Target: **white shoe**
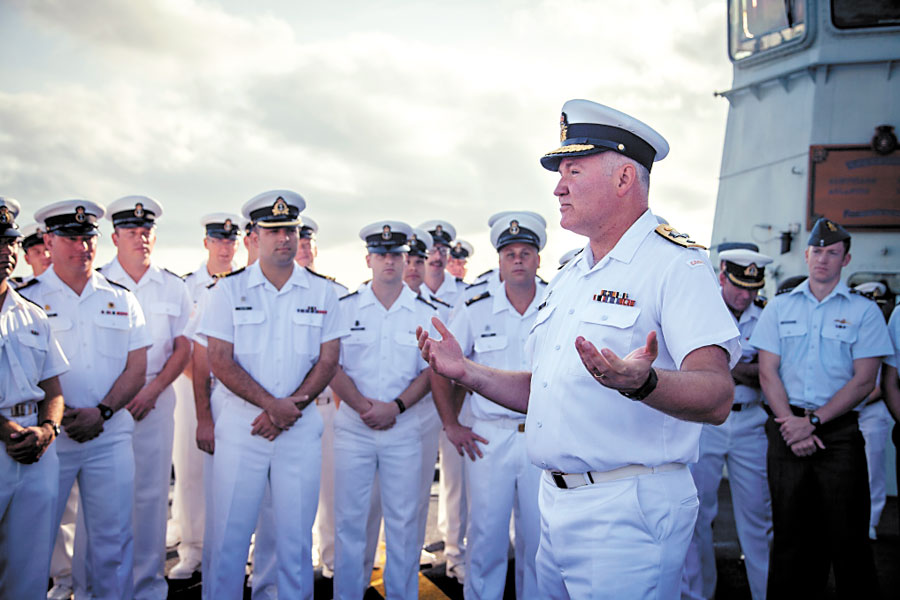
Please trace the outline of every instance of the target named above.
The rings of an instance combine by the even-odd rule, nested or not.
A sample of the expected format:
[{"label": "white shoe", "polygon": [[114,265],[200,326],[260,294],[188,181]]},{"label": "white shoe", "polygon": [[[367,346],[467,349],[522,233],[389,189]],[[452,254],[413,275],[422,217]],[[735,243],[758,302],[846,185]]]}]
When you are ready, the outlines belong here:
[{"label": "white shoe", "polygon": [[423,548],[420,552],[420,556],[419,565],[431,565],[435,564],[436,560],[436,555],[428,551]]},{"label": "white shoe", "polygon": [[71,600],[73,593],[73,589],[71,583],[67,582],[60,582],[55,584],[47,593],[47,600]]},{"label": "white shoe", "polygon": [[459,584],[464,584],[466,572],[464,563],[460,563],[446,570],[446,575],[449,577],[457,580]]},{"label": "white shoe", "polygon": [[178,563],[169,571],[167,578],[171,580],[182,580],[191,579],[195,573],[200,569],[201,564],[200,560],[190,558],[185,559],[180,559]]},{"label": "white shoe", "polygon": [[168,550],[175,547],[181,542],[181,537],[178,524],[174,521],[170,519],[167,523],[166,536],[166,546]]}]

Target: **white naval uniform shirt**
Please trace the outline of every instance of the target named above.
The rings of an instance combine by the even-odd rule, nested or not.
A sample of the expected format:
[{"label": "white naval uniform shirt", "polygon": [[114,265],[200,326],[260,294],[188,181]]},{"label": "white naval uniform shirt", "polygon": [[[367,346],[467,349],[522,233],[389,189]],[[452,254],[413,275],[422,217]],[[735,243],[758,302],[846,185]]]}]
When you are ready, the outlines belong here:
[{"label": "white naval uniform shirt", "polygon": [[87,408],[95,406],[101,402],[125,368],[129,351],[151,346],[151,338],[140,306],[134,294],[94,271],[79,296],[56,275],[52,267],[21,293],[43,308],[49,318],[52,330],[70,363],[70,370],[60,376],[66,406],[70,408]]},{"label": "white naval uniform shirt", "polygon": [[42,401],[46,393],[36,384],[69,370],[68,363],[59,344],[53,335],[45,312],[24,298],[8,286],[6,296],[0,308],[0,408],[11,408],[17,404],[28,401]]},{"label": "white naval uniform shirt", "polygon": [[884,363],[895,368],[900,368],[900,309],[895,307],[890,317],[888,324],[889,332],[893,346],[893,353],[888,356],[884,359]]},{"label": "white naval uniform shirt", "polygon": [[[758,350],[749,343],[750,338],[763,309],[753,301],[743,312],[737,324],[741,337],[741,354],[740,363],[752,363],[757,359]],[[734,404],[744,404],[758,402],[762,394],[759,389],[735,383]]]},{"label": "white naval uniform shirt", "polygon": [[[436,314],[434,306],[420,297],[404,284],[401,293],[389,309],[385,309],[372,291],[370,285],[363,285],[357,292],[341,298],[342,330],[350,332],[342,342],[340,364],[362,395],[370,399],[385,402],[393,402],[428,365],[422,358],[418,348],[415,332],[417,327],[421,326],[433,335],[434,331],[430,318]],[[339,414],[348,413],[347,417],[362,424],[360,416],[353,410],[348,411],[340,410]],[[398,422],[410,416],[408,412],[398,417]]]},{"label": "white naval uniform shirt", "polygon": [[[484,297],[464,304],[455,310],[448,327],[461,346],[463,353],[477,363],[499,369],[517,371],[527,371],[530,365],[525,349],[531,327],[537,314],[537,308],[543,296],[545,284],[538,284],[535,297],[523,316],[512,306],[506,294],[505,283],[500,283]],[[525,421],[525,415],[499,405],[474,392],[466,405],[474,418],[481,420],[505,418]]]},{"label": "white naval uniform shirt", "polygon": [[185,328],[191,313],[191,302],[184,282],[176,275],[151,264],[138,283],[134,281],[126,272],[115,257],[111,262],[100,268],[100,272],[110,280],[121,285],[134,293],[141,305],[152,340],[152,344],[147,353],[147,376],[152,379],[162,370],[174,350],[174,338],[184,335]]},{"label": "white naval uniform shirt", "polygon": [[218,280],[208,292],[200,319],[198,334],[232,343],[234,347],[234,360],[260,385],[275,398],[285,398],[295,392],[319,358],[321,344],[347,335],[341,328],[338,300],[329,281],[295,265],[290,277],[279,291],[265,278],[258,262]]},{"label": "white naval uniform shirt", "polygon": [[[582,335],[599,349],[607,347],[621,357],[645,345],[648,332],[656,330],[660,353],[652,365],[657,369],[678,370],[687,354],[703,346],[720,345],[729,355],[732,368],[740,356],[739,332],[721,296],[720,288],[705,252],[671,243],[656,233],[657,219],[648,209],[628,230],[609,253],[592,266],[593,256],[589,246],[561,270],[547,288],[528,341],[532,374],[526,433],[529,456],[537,467],[577,473],[593,470],[605,471],[632,464],[655,466],[673,462],[688,463],[697,461],[701,425],[676,419],[599,384],[585,368],[575,349],[575,338]],[[613,293],[625,294],[633,305],[613,304],[593,299]]]},{"label": "white naval uniform shirt", "polygon": [[[750,341],[755,347],[780,356],[779,374],[791,405],[801,408],[814,410],[823,406],[853,377],[853,361],[857,359],[889,356],[893,350],[883,316],[875,302],[857,294],[852,294],[845,283],[839,282],[833,291],[819,303],[810,290],[808,279],[789,292],[778,295],[770,301],[762,312]],[[862,409],[860,404],[854,410]]]},{"label": "white naval uniform shirt", "polygon": [[469,297],[464,296],[467,285],[460,279],[453,276],[448,272],[445,272],[443,282],[435,292],[431,292],[431,290],[424,281],[420,286],[420,295],[425,299],[433,303],[437,309],[439,318],[445,323],[449,321],[452,310]]}]

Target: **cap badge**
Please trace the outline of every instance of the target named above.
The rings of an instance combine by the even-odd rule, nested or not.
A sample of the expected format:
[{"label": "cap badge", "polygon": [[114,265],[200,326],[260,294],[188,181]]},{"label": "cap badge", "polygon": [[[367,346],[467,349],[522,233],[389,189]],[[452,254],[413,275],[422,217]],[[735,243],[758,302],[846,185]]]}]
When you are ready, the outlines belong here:
[{"label": "cap badge", "polygon": [[456,252],[460,252],[462,249],[461,243],[457,242],[454,249]]},{"label": "cap badge", "polygon": [[513,219],[510,223],[509,232],[510,234],[514,235],[518,234],[520,230],[518,221]]},{"label": "cap badge", "polygon": [[145,214],[144,209],[142,203],[136,203],[135,205],[134,212],[134,216],[138,218],[142,218]]},{"label": "cap badge", "polygon": [[411,244],[413,244],[417,243],[417,238],[416,234],[411,234],[408,239]]},{"label": "cap badge", "polygon": [[437,235],[441,235],[443,233],[443,229],[441,225],[439,223],[437,226],[436,224],[435,230],[434,230]]},{"label": "cap badge", "polygon": [[744,275],[748,277],[757,277],[759,272],[757,267],[754,262],[744,269]]},{"label": "cap badge", "polygon": [[7,206],[0,206],[0,224],[7,225],[10,221],[9,212]]},{"label": "cap badge", "polygon": [[85,208],[82,206],[78,206],[75,210],[75,221],[80,224],[86,223],[87,218],[85,212]]},{"label": "cap badge", "polygon": [[829,220],[826,220],[825,223],[826,227],[832,232],[836,232],[837,228],[833,222]]},{"label": "cap badge", "polygon": [[567,116],[565,112],[562,112],[560,119],[560,141],[563,142],[567,139],[567,127],[568,125],[567,120]]},{"label": "cap badge", "polygon": [[382,239],[386,240],[390,240],[391,238],[391,227],[388,225],[384,225],[383,230],[381,235]]},{"label": "cap badge", "polygon": [[229,232],[233,229],[233,225],[231,219],[226,219],[223,224],[223,227],[224,231]]},{"label": "cap badge", "polygon": [[275,216],[281,216],[288,215],[289,213],[288,205],[283,198],[279,196],[276,201],[273,205],[272,210],[272,214]]}]

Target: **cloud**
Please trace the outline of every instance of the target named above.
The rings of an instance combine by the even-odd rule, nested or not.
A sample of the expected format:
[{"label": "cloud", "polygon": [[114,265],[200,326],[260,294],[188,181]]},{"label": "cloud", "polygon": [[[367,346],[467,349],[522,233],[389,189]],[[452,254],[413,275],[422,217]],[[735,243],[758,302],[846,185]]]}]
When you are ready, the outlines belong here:
[{"label": "cloud", "polygon": [[[199,216],[217,209],[238,210],[244,200],[265,189],[287,187],[303,193],[333,252],[352,252],[359,227],[385,215],[415,224],[431,217],[448,218],[471,240],[493,212],[514,207],[540,212],[556,222],[555,177],[541,169],[536,159],[557,141],[559,108],[568,97],[589,97],[634,113],[667,135],[673,154],[654,170],[651,206],[659,202],[669,220],[701,238],[697,228],[710,228],[727,103],[710,94],[727,83],[729,71],[724,45],[725,10],[721,2],[508,2],[482,7],[480,3],[450,7],[433,15],[424,8],[359,3],[347,19],[286,4],[236,12],[210,2],[163,0],[141,2],[18,0],[12,4],[40,36],[78,50],[58,57],[40,86],[0,94],[0,151],[10,159],[0,168],[0,186],[34,208],[49,201],[81,194],[106,203],[126,193],[146,193],[159,199],[168,209],[160,240],[194,240]],[[89,68],[97,80],[86,84],[71,73]],[[476,260],[492,259],[490,247],[476,253]],[[689,215],[690,227],[671,215]],[[317,27],[325,33],[308,36]]]}]

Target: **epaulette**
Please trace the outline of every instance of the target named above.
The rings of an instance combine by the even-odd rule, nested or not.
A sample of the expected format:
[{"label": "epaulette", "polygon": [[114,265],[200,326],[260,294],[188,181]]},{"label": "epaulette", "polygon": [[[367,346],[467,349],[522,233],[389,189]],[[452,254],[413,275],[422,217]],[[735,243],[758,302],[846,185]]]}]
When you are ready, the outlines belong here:
[{"label": "epaulette", "polygon": [[24,282],[24,279],[20,276],[14,276],[16,277],[11,277],[10,276],[9,281],[14,284],[15,287],[21,286]]},{"label": "epaulette", "polygon": [[452,306],[448,303],[444,301],[436,296],[432,294],[429,294],[431,301],[438,304],[442,305],[448,308],[452,308]]},{"label": "epaulette", "polygon": [[163,267],[161,270],[179,279],[182,279],[182,277],[172,271],[168,269]]},{"label": "epaulette", "polygon": [[185,280],[194,274],[194,272],[191,272],[179,277],[183,280]]},{"label": "epaulette", "polygon": [[[435,310],[437,310],[437,307],[419,294],[419,295],[416,296],[416,299],[424,303],[430,307]],[[433,295],[432,298],[434,298]]]},{"label": "epaulette", "polygon": [[654,231],[668,241],[686,248],[694,247],[706,250],[706,247],[697,243],[689,237],[689,234],[680,233],[671,226],[670,225],[660,224]]},{"label": "epaulette", "polygon": [[206,289],[211,289],[211,288],[215,287],[218,282],[218,278],[214,278],[214,280],[206,286]]},{"label": "epaulette", "polygon": [[455,277],[457,283],[465,283],[463,279],[459,277]]},{"label": "epaulette", "polygon": [[[32,304],[39,309],[42,313],[46,314],[46,310],[39,304],[26,296],[20,294],[20,297],[26,301]],[[38,280],[34,279],[27,284],[23,285],[21,289],[23,289],[32,283]]]},{"label": "epaulette", "polygon": [[495,269],[491,268],[493,269],[490,269],[477,276],[477,278],[481,278],[486,276],[492,273]]},{"label": "epaulette", "polygon": [[539,282],[545,285],[548,285],[548,282],[538,275],[536,275],[537,278]]},{"label": "epaulette", "polygon": [[324,275],[317,272],[307,267],[304,268],[311,274],[317,277],[322,278],[326,280],[334,282],[335,278],[333,277]]},{"label": "epaulette", "polygon": [[246,268],[247,267],[242,267],[240,268],[230,272],[223,275],[217,275],[217,277],[221,278],[225,278],[233,276],[243,272]]},{"label": "epaulette", "polygon": [[485,279],[468,285],[465,289],[468,290],[488,283],[488,280]]},{"label": "epaulette", "polygon": [[339,298],[339,301],[342,301],[346,299],[356,295],[360,292],[357,291],[359,290],[352,292]]},{"label": "epaulette", "polygon": [[20,291],[28,288],[40,282],[37,278],[34,278],[29,281],[15,288],[14,287],[15,291],[20,292]]},{"label": "epaulette", "polygon": [[476,302],[491,296],[490,291],[485,291],[485,292],[474,297],[466,301],[464,305],[469,306]]},{"label": "epaulette", "polygon": [[766,298],[757,296],[754,300],[753,303],[758,307],[762,309],[763,307],[764,309],[767,304],[767,300]]},{"label": "epaulette", "polygon": [[104,275],[103,276],[102,271],[101,274],[107,282],[116,287],[118,287],[127,291],[130,291],[127,287],[121,284],[110,279]]}]

